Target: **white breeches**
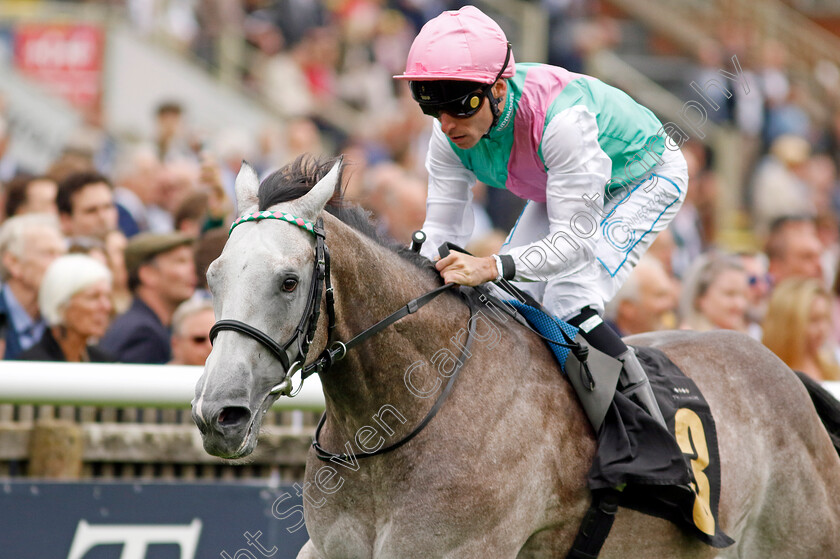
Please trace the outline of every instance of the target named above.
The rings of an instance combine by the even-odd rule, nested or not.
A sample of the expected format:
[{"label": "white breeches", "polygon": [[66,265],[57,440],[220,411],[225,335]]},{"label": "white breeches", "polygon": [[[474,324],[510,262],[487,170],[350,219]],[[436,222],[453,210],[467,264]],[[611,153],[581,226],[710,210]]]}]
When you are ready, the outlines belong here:
[{"label": "white breeches", "polygon": [[[676,214],[685,198],[688,179],[686,162],[680,151],[666,149],[661,162],[645,180],[629,186],[600,207],[591,207],[587,216],[579,212],[570,218],[570,227],[562,231],[551,231],[545,203],[528,202],[501,250],[502,255],[515,247],[531,244],[552,235],[553,243],[543,243],[546,248],[560,254],[563,261],[574,251],[584,249],[575,239],[575,235],[594,239],[595,253],[579,260],[580,263],[558,275],[554,275],[539,282],[516,282],[517,286],[529,292],[559,318],[566,319],[578,313],[580,309],[588,305],[603,313],[605,304],[615,295],[641,257],[652,243],[658,233],[665,229]],[[526,255],[516,261],[517,268],[527,264],[538,275],[540,262],[536,252],[530,259]]]}]

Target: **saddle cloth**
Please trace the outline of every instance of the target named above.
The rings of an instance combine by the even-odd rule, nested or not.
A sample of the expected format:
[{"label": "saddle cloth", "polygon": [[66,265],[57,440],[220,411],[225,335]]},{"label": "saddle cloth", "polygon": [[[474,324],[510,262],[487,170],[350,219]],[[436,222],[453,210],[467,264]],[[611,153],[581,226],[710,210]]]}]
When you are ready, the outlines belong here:
[{"label": "saddle cloth", "polygon": [[[612,488],[622,488],[619,505],[669,520],[713,547],[724,548],[735,542],[720,529],[718,516],[721,476],[715,424],[708,404],[698,388],[662,351],[653,348],[637,347],[638,358],[646,371],[667,426],[667,431],[630,399],[617,390],[598,435],[598,447],[588,477],[589,488],[593,491]],[[552,317],[540,310],[515,300],[506,302],[515,307],[539,333],[553,340],[564,341],[560,329],[574,340],[577,328]],[[568,348],[548,343],[563,370],[569,355]]]}]

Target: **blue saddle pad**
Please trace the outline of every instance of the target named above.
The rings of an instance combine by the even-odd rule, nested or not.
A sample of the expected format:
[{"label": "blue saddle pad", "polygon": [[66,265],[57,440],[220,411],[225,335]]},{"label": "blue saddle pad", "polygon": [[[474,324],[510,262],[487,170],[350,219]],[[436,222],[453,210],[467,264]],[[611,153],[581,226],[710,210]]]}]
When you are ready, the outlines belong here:
[{"label": "blue saddle pad", "polygon": [[[547,338],[560,342],[566,343],[566,338],[562,335],[561,330],[566,333],[569,339],[574,340],[578,332],[578,328],[571,325],[534,307],[527,305],[517,300],[509,300],[505,302],[512,306],[523,315],[532,327],[538,332]],[[564,367],[570,351],[568,348],[555,344],[548,343],[558,361],[564,373],[566,372]]]}]

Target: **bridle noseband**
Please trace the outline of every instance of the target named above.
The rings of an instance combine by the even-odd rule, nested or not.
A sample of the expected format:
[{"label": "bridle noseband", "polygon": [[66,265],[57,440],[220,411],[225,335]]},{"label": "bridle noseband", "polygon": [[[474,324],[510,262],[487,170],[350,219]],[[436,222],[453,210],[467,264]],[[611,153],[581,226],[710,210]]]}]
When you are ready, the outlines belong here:
[{"label": "bridle noseband", "polygon": [[[321,305],[322,291],[325,284],[326,304],[328,319],[328,347],[333,343],[335,324],[334,295],[330,277],[330,256],[326,245],[323,219],[319,218],[316,223],[281,211],[262,211],[242,216],[232,224],[229,231],[229,236],[235,227],[246,222],[254,222],[266,219],[275,219],[288,222],[315,235],[315,252],[314,267],[305,309],[293,335],[282,345],[262,331],[241,321],[233,319],[225,319],[217,321],[210,330],[210,338],[212,343],[220,331],[227,330],[238,332],[254,339],[267,349],[281,363],[284,373],[282,380],[270,390],[270,394],[291,394],[291,378],[298,370],[302,370],[317,327]],[[293,356],[288,351],[294,345],[297,349],[297,354]],[[343,358],[343,353],[338,359]]]}]

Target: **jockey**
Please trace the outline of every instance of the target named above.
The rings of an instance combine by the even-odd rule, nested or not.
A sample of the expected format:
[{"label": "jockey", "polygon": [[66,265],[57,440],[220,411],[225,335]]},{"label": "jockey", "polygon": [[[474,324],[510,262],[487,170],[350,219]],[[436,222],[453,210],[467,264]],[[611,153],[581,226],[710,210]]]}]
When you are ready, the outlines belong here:
[{"label": "jockey", "polygon": [[635,354],[601,318],[605,305],[615,294],[658,233],[668,225],[684,200],[687,186],[687,162],[653,113],[619,90],[591,77],[544,64],[515,64],[511,46],[500,27],[477,8],[468,5],[457,11],[448,11],[429,21],[420,31],[409,52],[405,72],[395,78],[409,81],[410,92],[425,113],[435,118],[426,164],[429,176],[424,255],[433,258],[435,247],[447,240],[464,246],[472,234],[471,188],[477,179],[492,187],[505,188],[528,202],[498,255],[478,258],[454,251],[435,264],[445,281],[471,286],[502,279],[529,283],[527,288],[551,313],[575,326],[591,346],[624,362],[620,388],[665,426],[646,376]]}]

